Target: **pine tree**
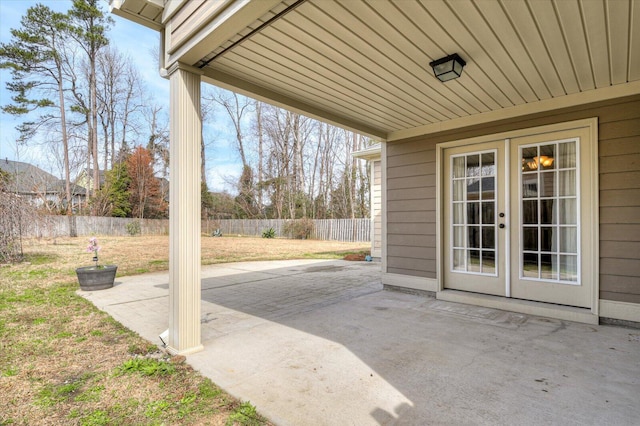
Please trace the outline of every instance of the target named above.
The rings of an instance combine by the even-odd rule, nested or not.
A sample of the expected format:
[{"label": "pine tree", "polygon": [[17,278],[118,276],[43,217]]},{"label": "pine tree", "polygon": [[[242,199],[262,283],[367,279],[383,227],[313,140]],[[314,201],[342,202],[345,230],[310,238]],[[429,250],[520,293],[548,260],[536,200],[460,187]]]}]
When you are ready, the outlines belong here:
[{"label": "pine tree", "polygon": [[[69,41],[70,27],[67,15],[55,12],[40,3],[28,9],[19,29],[11,29],[12,39],[10,43],[0,43],[0,68],[11,69],[12,81],[7,83],[8,90],[14,94],[11,104],[2,106],[3,112],[18,116],[26,116],[33,120],[32,112],[39,110],[44,112],[33,121],[25,121],[18,128],[20,135],[19,142],[25,143],[42,129],[51,129],[51,125],[59,130],[63,152],[63,163],[65,183],[65,201],[68,215],[72,213],[69,153],[69,139],[67,129],[65,98],[65,46]],[[54,94],[53,99],[48,96]]]}]

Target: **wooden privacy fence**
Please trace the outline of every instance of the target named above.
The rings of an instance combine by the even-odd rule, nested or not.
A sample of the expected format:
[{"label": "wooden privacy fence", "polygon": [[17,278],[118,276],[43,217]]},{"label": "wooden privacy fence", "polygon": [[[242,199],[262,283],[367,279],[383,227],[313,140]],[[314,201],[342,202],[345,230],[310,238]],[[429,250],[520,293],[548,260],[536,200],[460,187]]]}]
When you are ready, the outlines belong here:
[{"label": "wooden privacy fence", "polygon": [[138,219],[109,217],[87,216],[44,216],[25,227],[23,235],[30,237],[47,237],[70,236],[70,230],[74,227],[78,236],[100,235],[119,236],[129,235],[127,225],[137,221],[140,226],[140,235],[168,235],[169,231],[169,221],[166,219]]},{"label": "wooden privacy fence", "polygon": [[[206,220],[202,221],[202,232],[211,236],[216,229],[220,229],[223,235],[262,236],[263,231],[273,228],[277,237],[292,237],[292,228],[308,227],[310,239],[334,241],[370,242],[371,222],[367,217],[357,219],[301,219],[297,220],[271,219],[238,219]],[[165,219],[140,219],[86,216],[43,216],[37,220],[23,226],[23,237],[46,237],[69,236],[71,230],[74,226],[78,236],[101,235],[123,236],[130,234],[126,226],[136,221],[140,226],[140,235],[169,235],[169,221]]]},{"label": "wooden privacy fence", "polygon": [[210,235],[219,228],[223,235],[238,235],[261,236],[264,231],[273,228],[277,237],[291,237],[292,222],[305,222],[309,223],[311,230],[309,238],[318,240],[335,241],[369,242],[371,237],[371,221],[367,218],[359,218],[355,219],[300,219],[296,220],[276,219],[227,219],[203,221],[201,231]]}]

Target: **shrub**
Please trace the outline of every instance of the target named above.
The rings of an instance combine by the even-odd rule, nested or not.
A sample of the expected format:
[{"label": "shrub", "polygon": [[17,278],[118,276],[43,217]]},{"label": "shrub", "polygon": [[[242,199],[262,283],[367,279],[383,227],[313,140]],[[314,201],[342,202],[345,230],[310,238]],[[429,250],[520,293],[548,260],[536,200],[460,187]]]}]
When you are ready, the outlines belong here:
[{"label": "shrub", "polygon": [[309,239],[312,234],[314,229],[314,225],[313,220],[306,218],[301,219],[293,220],[287,222],[284,226],[284,231],[290,238],[297,239]]},{"label": "shrub", "polygon": [[125,226],[127,231],[130,236],[135,236],[141,234],[141,226],[139,221],[135,220],[131,222],[130,222]]},{"label": "shrub", "polygon": [[33,204],[29,203],[25,198],[2,190],[2,185],[0,181],[0,263],[21,261],[23,257],[22,239],[26,229],[31,225],[38,222],[38,214]]},{"label": "shrub", "polygon": [[270,239],[271,238],[275,238],[276,234],[274,229],[272,227],[268,229],[263,231],[262,234],[262,238],[266,238]]}]

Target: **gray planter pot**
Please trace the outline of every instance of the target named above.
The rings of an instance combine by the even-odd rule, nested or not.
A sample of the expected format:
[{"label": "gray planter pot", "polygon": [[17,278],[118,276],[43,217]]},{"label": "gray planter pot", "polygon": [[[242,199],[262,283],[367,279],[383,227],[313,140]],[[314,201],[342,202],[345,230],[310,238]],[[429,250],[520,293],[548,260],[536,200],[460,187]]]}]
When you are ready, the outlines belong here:
[{"label": "gray planter pot", "polygon": [[117,265],[107,265],[98,267],[94,266],[77,268],[76,271],[81,290],[86,291],[102,290],[113,287],[117,269]]}]

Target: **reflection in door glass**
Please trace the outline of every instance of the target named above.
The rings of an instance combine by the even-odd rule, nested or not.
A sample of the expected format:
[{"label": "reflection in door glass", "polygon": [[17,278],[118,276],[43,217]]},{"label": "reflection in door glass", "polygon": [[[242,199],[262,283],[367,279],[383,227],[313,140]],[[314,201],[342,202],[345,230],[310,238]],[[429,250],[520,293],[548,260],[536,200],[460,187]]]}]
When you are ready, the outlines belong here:
[{"label": "reflection in door glass", "polygon": [[579,234],[578,221],[579,202],[577,177],[577,139],[539,144],[520,148],[521,166],[520,174],[521,190],[520,199],[521,247],[520,277],[525,278],[557,282],[578,283],[578,238]]},{"label": "reflection in door glass", "polygon": [[451,160],[452,171],[451,176],[451,226],[450,230],[452,238],[451,256],[452,262],[451,269],[455,271],[495,275],[496,245],[496,202],[495,198],[497,170],[495,159],[497,154],[493,150],[484,152],[455,156]]}]

